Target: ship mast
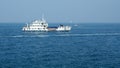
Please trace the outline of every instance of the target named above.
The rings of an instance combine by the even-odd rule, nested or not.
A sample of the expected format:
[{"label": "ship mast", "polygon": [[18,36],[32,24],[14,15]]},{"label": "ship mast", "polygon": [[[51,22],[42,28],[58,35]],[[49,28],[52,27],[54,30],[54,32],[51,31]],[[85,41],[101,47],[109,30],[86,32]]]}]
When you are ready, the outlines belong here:
[{"label": "ship mast", "polygon": [[46,21],[44,19],[44,14],[42,14],[42,21]]}]

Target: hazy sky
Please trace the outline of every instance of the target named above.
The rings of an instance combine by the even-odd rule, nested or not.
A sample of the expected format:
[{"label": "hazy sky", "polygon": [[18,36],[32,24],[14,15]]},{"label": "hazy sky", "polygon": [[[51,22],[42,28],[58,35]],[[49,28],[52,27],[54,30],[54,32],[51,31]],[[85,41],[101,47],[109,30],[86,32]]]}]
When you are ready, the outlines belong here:
[{"label": "hazy sky", "polygon": [[27,22],[31,21],[35,19],[39,19],[43,16],[41,15],[44,14],[45,18],[48,22],[71,22],[69,21],[78,22],[120,22],[120,0],[0,0],[0,22]]}]

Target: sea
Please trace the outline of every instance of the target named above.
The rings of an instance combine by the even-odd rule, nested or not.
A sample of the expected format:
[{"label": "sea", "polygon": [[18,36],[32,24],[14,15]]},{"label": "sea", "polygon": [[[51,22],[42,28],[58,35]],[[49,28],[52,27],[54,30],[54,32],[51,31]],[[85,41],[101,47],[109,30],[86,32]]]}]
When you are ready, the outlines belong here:
[{"label": "sea", "polygon": [[[72,30],[68,32],[54,32],[56,31],[50,32],[26,32],[22,31],[22,27],[25,26],[25,23],[0,23],[0,68],[120,68],[120,23],[66,23],[68,24],[63,23],[62,24],[68,25],[72,26]],[[50,26],[56,26],[60,24],[62,23],[59,23],[49,23]]]}]

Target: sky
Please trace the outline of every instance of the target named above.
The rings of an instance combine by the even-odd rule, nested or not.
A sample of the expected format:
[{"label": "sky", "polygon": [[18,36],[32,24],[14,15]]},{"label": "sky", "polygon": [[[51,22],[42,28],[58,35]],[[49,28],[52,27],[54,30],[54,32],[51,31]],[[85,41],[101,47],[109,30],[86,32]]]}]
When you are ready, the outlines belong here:
[{"label": "sky", "polygon": [[82,23],[87,22],[92,22],[96,23],[103,22],[108,22],[106,23],[113,22],[113,23],[118,22],[116,23],[120,22],[120,0],[0,0],[0,22],[28,22],[37,19],[41,19],[42,15],[44,15],[44,18],[49,22],[78,22]]}]

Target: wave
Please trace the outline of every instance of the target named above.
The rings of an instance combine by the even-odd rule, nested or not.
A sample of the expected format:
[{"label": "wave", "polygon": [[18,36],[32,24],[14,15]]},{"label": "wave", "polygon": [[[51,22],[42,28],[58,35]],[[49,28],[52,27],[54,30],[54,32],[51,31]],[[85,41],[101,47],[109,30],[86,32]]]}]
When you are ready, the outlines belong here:
[{"label": "wave", "polygon": [[82,36],[119,36],[120,34],[120,33],[96,33],[92,34],[62,34],[56,35],[58,34],[54,35],[19,35],[7,36],[0,36],[1,37],[13,37],[17,38],[24,37],[62,37],[60,36],[66,37],[70,37],[70,36],[74,37],[77,36],[75,37]]},{"label": "wave", "polygon": [[120,35],[120,33],[96,33],[92,34],[67,34],[57,35],[53,35],[56,36],[115,36]]},{"label": "wave", "polygon": [[113,36],[120,35],[120,33],[96,33],[92,34],[71,34],[71,36]]},{"label": "wave", "polygon": [[16,38],[27,37],[48,37],[48,35],[29,35],[31,36],[27,35],[15,35],[13,36],[0,36],[1,37],[12,37]]}]

